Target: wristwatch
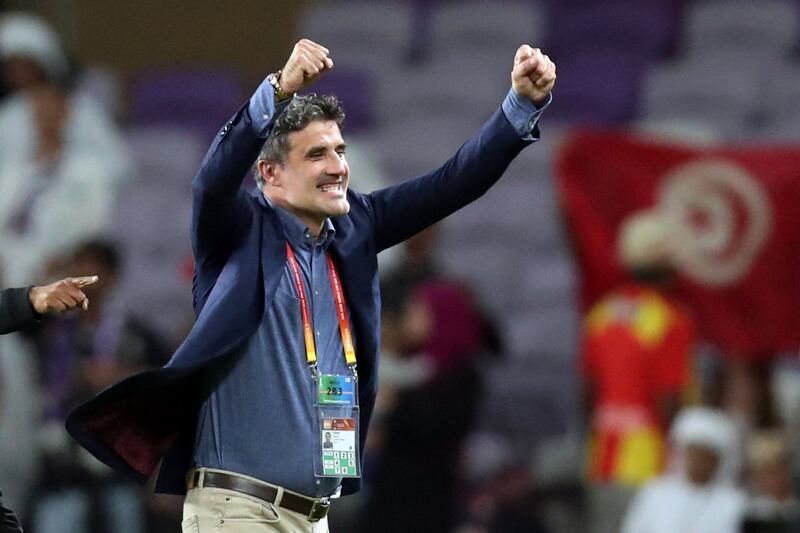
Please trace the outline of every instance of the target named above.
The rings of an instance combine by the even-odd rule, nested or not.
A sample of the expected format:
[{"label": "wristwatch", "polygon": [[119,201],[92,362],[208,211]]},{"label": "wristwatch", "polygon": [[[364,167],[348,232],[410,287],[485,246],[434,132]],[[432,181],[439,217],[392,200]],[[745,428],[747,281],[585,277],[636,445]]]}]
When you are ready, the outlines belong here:
[{"label": "wristwatch", "polygon": [[274,89],[275,93],[275,97],[278,102],[285,100],[292,97],[293,95],[284,91],[281,87],[279,81],[282,71],[278,70],[277,72],[269,74],[267,77],[267,79]]}]

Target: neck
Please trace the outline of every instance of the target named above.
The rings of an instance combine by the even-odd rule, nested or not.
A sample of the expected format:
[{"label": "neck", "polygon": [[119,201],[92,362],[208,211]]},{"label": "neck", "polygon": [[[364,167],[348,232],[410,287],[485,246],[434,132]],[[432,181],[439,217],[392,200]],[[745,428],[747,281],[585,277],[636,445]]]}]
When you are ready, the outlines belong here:
[{"label": "neck", "polygon": [[316,239],[320,234],[323,228],[326,217],[321,218],[317,215],[313,215],[301,209],[298,209],[286,202],[283,198],[271,196],[271,195],[264,193],[265,197],[274,205],[280,207],[294,216],[307,226],[309,234]]}]

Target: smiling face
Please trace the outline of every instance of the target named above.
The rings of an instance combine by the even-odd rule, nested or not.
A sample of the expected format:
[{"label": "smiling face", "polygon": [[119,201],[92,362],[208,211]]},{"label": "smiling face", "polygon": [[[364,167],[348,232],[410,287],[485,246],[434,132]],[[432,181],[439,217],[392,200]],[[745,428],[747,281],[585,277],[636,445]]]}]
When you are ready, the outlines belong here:
[{"label": "smiling face", "polygon": [[272,202],[292,213],[307,224],[311,233],[318,234],[326,218],[347,214],[350,208],[346,195],[349,179],[349,167],[345,158],[345,145],[339,128],[335,121],[314,120],[301,130],[289,134],[289,152],[284,162],[259,161],[258,170],[264,180],[262,191]]}]

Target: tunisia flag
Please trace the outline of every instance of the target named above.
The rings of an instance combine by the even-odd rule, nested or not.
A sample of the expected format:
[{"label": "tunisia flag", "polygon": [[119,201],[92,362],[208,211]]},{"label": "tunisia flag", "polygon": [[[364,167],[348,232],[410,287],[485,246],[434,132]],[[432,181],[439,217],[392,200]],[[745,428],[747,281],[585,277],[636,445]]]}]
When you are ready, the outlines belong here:
[{"label": "tunisia flag", "polygon": [[580,132],[570,136],[559,154],[558,176],[561,198],[572,234],[582,279],[581,298],[584,309],[626,279],[616,256],[616,236],[623,218],[639,210],[660,208],[676,233],[679,270],[678,297],[693,311],[701,337],[723,348],[750,353],[792,350],[800,346],[800,147],[732,147],[709,149],[647,141],[622,132]]}]

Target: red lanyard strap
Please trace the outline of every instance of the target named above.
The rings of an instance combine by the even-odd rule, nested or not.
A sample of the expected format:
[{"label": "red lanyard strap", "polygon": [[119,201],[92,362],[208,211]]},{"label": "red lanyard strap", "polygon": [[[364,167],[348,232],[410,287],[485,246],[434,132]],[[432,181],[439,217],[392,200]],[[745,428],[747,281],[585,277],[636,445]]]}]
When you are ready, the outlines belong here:
[{"label": "red lanyard strap", "polygon": [[[334,263],[327,253],[326,259],[339,327],[346,363],[354,371],[357,362],[352,339],[352,335],[348,318],[348,312],[340,279]],[[299,298],[306,350],[307,363],[312,366],[316,365],[317,359],[314,336],[309,304],[303,284],[300,268],[291,246],[287,242],[286,246],[287,256],[296,290]]]}]

